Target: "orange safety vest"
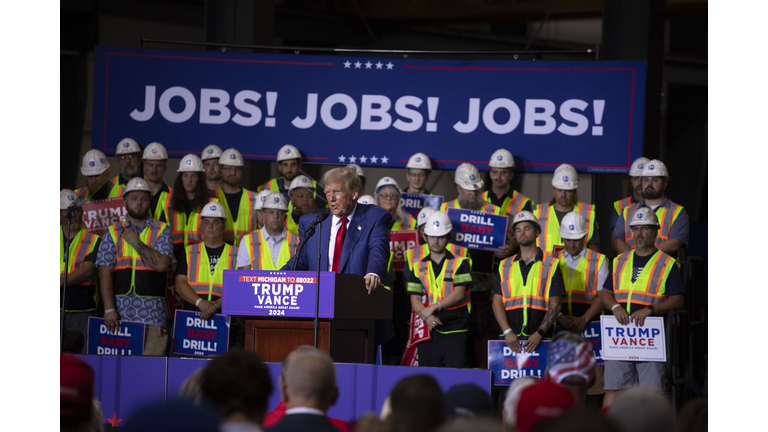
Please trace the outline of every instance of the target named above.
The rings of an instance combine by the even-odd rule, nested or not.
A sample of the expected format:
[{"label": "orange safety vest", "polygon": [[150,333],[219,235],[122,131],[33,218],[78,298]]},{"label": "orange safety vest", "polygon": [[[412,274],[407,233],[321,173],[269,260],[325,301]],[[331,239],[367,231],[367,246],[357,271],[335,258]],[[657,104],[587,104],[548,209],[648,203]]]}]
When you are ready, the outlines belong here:
[{"label": "orange safety vest", "polygon": [[[510,217],[520,212],[525,206],[529,202],[533,208],[533,201],[517,191],[513,191],[512,197],[506,196],[502,204],[501,209],[499,214]],[[491,203],[490,190],[487,190],[481,195],[486,202]]]},{"label": "orange safety vest", "polygon": [[[204,243],[197,243],[186,247],[187,271],[188,284],[200,297],[210,301],[214,301],[222,296],[223,280],[223,270],[236,269],[237,249],[225,243],[221,256],[217,263],[213,275],[210,271],[210,265]],[[212,299],[215,295],[216,299]]]},{"label": "orange safety vest", "polygon": [[[533,215],[539,220],[541,228],[541,232],[537,240],[537,245],[543,252],[552,252],[555,246],[562,246],[565,244],[559,234],[559,228],[560,224],[557,218],[554,206],[549,203],[546,203],[537,205]],[[595,213],[595,205],[577,202],[572,211],[577,212],[584,218],[588,226],[588,232],[586,236],[586,243],[590,241],[594,233]]]},{"label": "orange safety vest", "polygon": [[544,252],[542,261],[538,261],[533,264],[524,284],[519,260],[516,260],[517,255],[504,259],[499,267],[499,272],[503,306],[506,311],[516,310],[520,309],[523,314],[523,323],[517,336],[531,336],[524,332],[528,324],[528,314],[525,309],[532,309],[545,312],[548,310],[551,284],[552,277],[559,264],[559,260],[550,253]]},{"label": "orange safety vest", "polygon": [[[600,268],[605,262],[606,256],[590,249],[586,249],[586,258],[581,256],[577,268],[571,271],[568,266],[567,261],[562,255],[566,252],[562,249],[557,256],[562,274],[567,295],[562,301],[563,305],[567,308],[567,314],[573,316],[573,303],[579,303],[584,305],[591,306],[597,296],[598,273]],[[570,274],[570,278],[566,276]]]},{"label": "orange safety vest", "polygon": [[[199,243],[203,241],[204,237],[203,233],[201,229],[202,219],[200,215],[201,208],[194,208],[188,216],[184,211],[172,211],[173,216],[172,221],[172,236],[174,245],[183,244],[185,247],[191,244]],[[208,202],[218,202],[217,198],[210,198]]]}]

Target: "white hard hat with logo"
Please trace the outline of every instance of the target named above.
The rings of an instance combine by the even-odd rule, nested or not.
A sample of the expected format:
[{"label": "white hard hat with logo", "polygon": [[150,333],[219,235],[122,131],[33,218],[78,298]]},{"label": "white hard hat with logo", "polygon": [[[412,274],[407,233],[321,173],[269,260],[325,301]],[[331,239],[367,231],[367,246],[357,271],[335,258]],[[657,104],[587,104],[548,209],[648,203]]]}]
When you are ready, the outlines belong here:
[{"label": "white hard hat with logo", "polygon": [[301,159],[301,155],[298,149],[290,144],[286,144],[280,149],[277,155],[277,162],[285,160],[297,159]]},{"label": "white hard hat with logo", "polygon": [[469,190],[478,190],[483,188],[484,184],[484,180],[482,179],[478,170],[474,165],[467,163],[463,163],[456,168],[454,179],[455,183],[464,189]]},{"label": "white hard hat with logo", "polygon": [[233,148],[231,148],[223,151],[219,159],[219,165],[242,167],[244,165],[242,156],[239,151]]},{"label": "white hard hat with logo", "polygon": [[554,172],[552,180],[552,186],[562,190],[574,190],[578,188],[579,179],[578,174],[574,167],[568,164],[561,164]]},{"label": "white hard hat with logo", "polygon": [[493,153],[489,162],[489,166],[493,168],[514,168],[515,166],[513,156],[508,150],[502,148],[497,150]]},{"label": "white hard hat with logo", "polygon": [[264,202],[266,198],[272,191],[268,189],[265,189],[258,193],[256,199],[255,198],[254,210],[261,210]]},{"label": "white hard hat with logo", "polygon": [[299,175],[291,181],[289,189],[289,194],[292,194],[293,190],[302,187],[307,189],[314,193],[314,187],[311,179],[304,175]]},{"label": "white hard hat with logo", "polygon": [[225,220],[227,219],[226,212],[223,206],[220,202],[210,202],[202,208],[200,215],[201,218],[206,217],[220,218]]},{"label": "white hard hat with logo", "polygon": [[136,191],[140,191],[145,192],[151,195],[151,191],[149,187],[144,179],[139,177],[136,177],[128,181],[128,182],[123,190],[122,195],[124,198],[128,193]]},{"label": "white hard hat with logo", "polygon": [[372,205],[376,205],[376,203],[374,197],[370,195],[363,195],[356,201],[361,204]]},{"label": "white hard hat with logo", "polygon": [[200,158],[194,154],[186,154],[181,160],[177,172],[205,172],[203,164]]},{"label": "white hard hat with logo", "polygon": [[359,177],[363,177],[365,176],[363,171],[359,165],[355,164],[348,164],[346,167],[354,170]]},{"label": "white hard hat with logo", "polygon": [[135,153],[141,151],[139,144],[135,140],[126,137],[119,142],[116,149],[116,155]]},{"label": "white hard hat with logo", "polygon": [[635,211],[631,219],[628,224],[630,227],[639,226],[654,226],[658,228],[659,224],[657,216],[654,211],[647,207],[641,207]]},{"label": "white hard hat with logo", "polygon": [[92,149],[87,151],[82,160],[81,173],[85,176],[93,176],[101,174],[109,167],[109,164],[104,153],[97,149]]},{"label": "white hard hat with logo", "polygon": [[655,159],[649,161],[645,166],[641,174],[642,177],[663,177],[667,179],[669,177],[667,169],[664,163],[659,160]]},{"label": "white hard hat with logo", "polygon": [[376,186],[376,193],[378,194],[383,187],[390,186],[394,187],[401,195],[402,192],[398,184],[393,178],[389,177],[382,177],[384,178],[380,179]]},{"label": "white hard hat with logo", "polygon": [[448,216],[444,212],[436,211],[430,214],[425,223],[424,233],[428,236],[439,237],[450,233],[452,229],[452,225]]},{"label": "white hard hat with logo", "polygon": [[145,149],[143,153],[143,160],[167,160],[168,156],[167,152],[165,148],[161,143],[157,142],[151,142]]},{"label": "white hard hat with logo", "polygon": [[532,223],[535,227],[541,231],[541,227],[537,218],[530,211],[524,210],[515,215],[513,219],[512,228],[513,232],[516,225],[521,222],[528,222]]},{"label": "white hard hat with logo", "polygon": [[406,168],[430,170],[432,169],[431,162],[429,158],[426,154],[420,152],[411,156],[408,161]]},{"label": "white hard hat with logo", "polygon": [[587,235],[588,231],[587,223],[581,214],[577,212],[570,212],[565,215],[560,223],[559,232],[561,238],[571,240],[576,240],[584,238]]},{"label": "white hard hat with logo", "polygon": [[264,201],[262,205],[261,210],[272,209],[280,210],[288,212],[288,205],[286,200],[282,193],[273,191],[265,197]]},{"label": "white hard hat with logo", "polygon": [[62,189],[60,192],[60,210],[65,210],[69,208],[78,208],[82,206],[82,203],[79,198],[77,194],[73,191],[69,189]]},{"label": "white hard hat with logo", "polygon": [[633,161],[630,168],[629,175],[633,177],[641,177],[646,164],[651,161],[649,159],[644,157],[640,157]]},{"label": "white hard hat with logo", "polygon": [[204,149],[201,154],[201,160],[205,161],[205,160],[218,158],[221,156],[222,152],[221,148],[216,145],[211,144]]},{"label": "white hard hat with logo", "polygon": [[429,216],[433,213],[437,211],[437,210],[431,207],[423,207],[419,212],[417,216],[417,227],[419,227],[425,224]]}]

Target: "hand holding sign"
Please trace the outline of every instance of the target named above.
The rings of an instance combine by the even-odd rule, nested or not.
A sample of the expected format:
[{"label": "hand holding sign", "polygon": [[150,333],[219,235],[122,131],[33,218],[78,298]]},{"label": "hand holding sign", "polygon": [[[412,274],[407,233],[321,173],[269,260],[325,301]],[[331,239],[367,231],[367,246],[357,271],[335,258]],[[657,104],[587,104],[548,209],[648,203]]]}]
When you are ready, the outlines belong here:
[{"label": "hand holding sign", "polygon": [[113,308],[112,310],[104,314],[105,323],[109,331],[113,333],[116,332],[119,327],[119,318],[117,313]]},{"label": "hand holding sign", "polygon": [[202,299],[201,300],[198,306],[201,312],[201,319],[206,320],[210,319],[216,312],[217,310],[216,306],[212,302]]},{"label": "hand holding sign", "polygon": [[651,315],[651,310],[648,308],[643,308],[633,313],[630,318],[636,325],[642,327],[646,318]]},{"label": "hand holding sign", "polygon": [[522,348],[519,341],[517,335],[513,333],[515,332],[511,332],[506,335],[505,336],[505,341],[510,348],[513,352],[518,353],[520,352]]},{"label": "hand holding sign", "polygon": [[523,341],[523,345],[525,348],[525,352],[533,352],[538,348],[541,343],[542,337],[539,333],[535,333],[529,337],[526,341]]},{"label": "hand holding sign", "polygon": [[630,322],[630,318],[628,314],[624,308],[619,304],[619,307],[614,307],[613,312],[614,316],[621,325],[628,325]]}]

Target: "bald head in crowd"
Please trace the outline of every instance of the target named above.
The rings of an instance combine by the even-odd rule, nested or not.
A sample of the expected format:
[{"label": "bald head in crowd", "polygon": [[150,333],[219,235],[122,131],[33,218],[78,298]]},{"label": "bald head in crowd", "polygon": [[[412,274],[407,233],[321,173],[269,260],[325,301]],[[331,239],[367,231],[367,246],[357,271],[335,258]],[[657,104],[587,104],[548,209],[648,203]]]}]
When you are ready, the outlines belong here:
[{"label": "bald head in crowd", "polygon": [[330,356],[318,349],[307,346],[302,346],[293,351],[286,359],[287,363],[284,368],[280,383],[283,400],[288,409],[300,407],[316,408],[324,412],[336,402],[339,393],[336,384],[335,368]]}]

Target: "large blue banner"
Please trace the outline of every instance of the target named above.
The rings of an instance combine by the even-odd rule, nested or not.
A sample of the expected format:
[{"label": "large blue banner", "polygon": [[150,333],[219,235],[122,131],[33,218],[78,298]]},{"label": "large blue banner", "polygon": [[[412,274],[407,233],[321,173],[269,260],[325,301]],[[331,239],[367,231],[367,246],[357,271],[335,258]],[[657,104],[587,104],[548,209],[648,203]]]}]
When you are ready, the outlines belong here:
[{"label": "large blue banner", "polygon": [[494,150],[505,147],[515,155],[518,171],[551,172],[564,161],[587,172],[627,172],[631,161],[641,155],[646,71],[646,62],[563,62],[432,60],[339,56],[310,56],[173,51],[96,47],[96,55],[92,146],[112,155],[120,139],[130,136],[144,145],[156,140],[164,145],[173,158],[200,151],[209,144],[237,148],[247,159],[274,161],[281,146],[289,143],[301,149],[307,162],[403,168],[411,155],[420,150],[431,157],[434,169],[454,169],[462,162],[474,163],[484,171]]}]

